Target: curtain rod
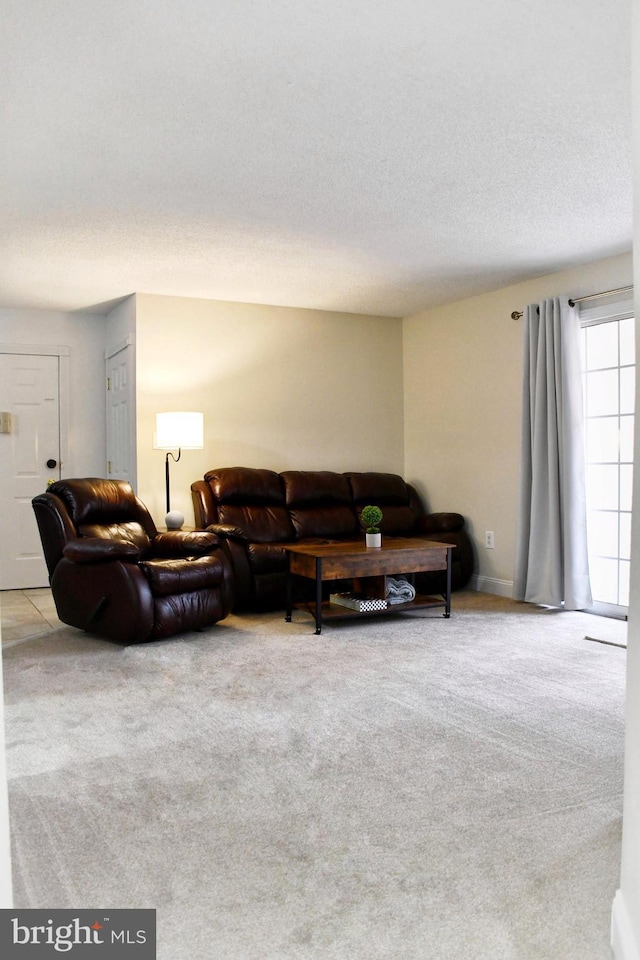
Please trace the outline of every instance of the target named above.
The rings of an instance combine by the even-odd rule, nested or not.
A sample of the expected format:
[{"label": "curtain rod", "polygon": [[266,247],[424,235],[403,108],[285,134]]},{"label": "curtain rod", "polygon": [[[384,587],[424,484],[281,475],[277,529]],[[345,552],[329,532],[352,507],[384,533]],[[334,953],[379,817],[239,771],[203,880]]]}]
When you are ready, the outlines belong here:
[{"label": "curtain rod", "polygon": [[[578,303],[611,295],[633,291],[633,285],[623,287],[580,297],[570,298],[568,302],[571,307]],[[519,320],[523,315],[523,311],[513,311],[511,314],[511,320]]]}]

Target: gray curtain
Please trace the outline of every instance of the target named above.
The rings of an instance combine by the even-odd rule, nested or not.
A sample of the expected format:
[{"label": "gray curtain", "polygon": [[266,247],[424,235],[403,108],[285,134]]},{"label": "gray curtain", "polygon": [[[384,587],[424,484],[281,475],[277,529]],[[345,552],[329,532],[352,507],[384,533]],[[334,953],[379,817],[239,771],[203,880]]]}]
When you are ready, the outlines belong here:
[{"label": "gray curtain", "polygon": [[575,610],[591,606],[587,548],[583,415],[578,312],[563,298],[555,298],[527,306],[525,313],[520,497],[514,595],[516,599]]}]

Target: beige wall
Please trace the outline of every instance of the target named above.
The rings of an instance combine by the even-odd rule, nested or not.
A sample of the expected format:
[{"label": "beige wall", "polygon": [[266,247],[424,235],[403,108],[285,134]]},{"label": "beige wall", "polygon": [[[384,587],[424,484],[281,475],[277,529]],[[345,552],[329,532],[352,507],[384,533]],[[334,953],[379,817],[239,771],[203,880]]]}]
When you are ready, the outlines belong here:
[{"label": "beige wall", "polygon": [[199,410],[205,413],[205,450],[183,452],[180,462],[171,466],[171,506],[193,519],[189,485],[209,469],[222,466],[240,465],[278,469],[352,469],[403,472],[402,321],[397,318],[382,318],[300,309],[136,294],[136,320],[138,463],[138,493],[159,523],[164,515],[164,452],[151,449],[156,412],[172,410]]},{"label": "beige wall", "polygon": [[[633,283],[632,258],[630,253],[420,313],[404,321],[405,476],[423,491],[432,510],[455,510],[466,516],[476,549],[480,588],[511,596],[515,551],[518,473],[519,468],[522,367],[522,320],[512,321],[511,312],[547,296],[585,295]],[[484,548],[484,532],[494,531],[495,549]]]}]

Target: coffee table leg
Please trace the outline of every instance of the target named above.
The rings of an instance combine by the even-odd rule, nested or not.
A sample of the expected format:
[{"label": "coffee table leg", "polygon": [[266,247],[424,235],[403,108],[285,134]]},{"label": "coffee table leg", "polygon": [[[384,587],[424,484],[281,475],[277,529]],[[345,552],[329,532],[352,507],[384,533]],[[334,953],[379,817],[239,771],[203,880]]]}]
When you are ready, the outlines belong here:
[{"label": "coffee table leg", "polygon": [[444,618],[450,618],[451,601],[451,584],[452,550],[448,549],[447,552],[446,586],[445,605],[445,609]]},{"label": "coffee table leg", "polygon": [[289,567],[287,572],[286,585],[286,603],[285,622],[291,622],[292,618],[292,576],[290,568],[290,554],[289,556]]},{"label": "coffee table leg", "polygon": [[322,625],[322,560],[320,557],[316,557],[316,625],[315,634],[318,635],[321,633]]}]

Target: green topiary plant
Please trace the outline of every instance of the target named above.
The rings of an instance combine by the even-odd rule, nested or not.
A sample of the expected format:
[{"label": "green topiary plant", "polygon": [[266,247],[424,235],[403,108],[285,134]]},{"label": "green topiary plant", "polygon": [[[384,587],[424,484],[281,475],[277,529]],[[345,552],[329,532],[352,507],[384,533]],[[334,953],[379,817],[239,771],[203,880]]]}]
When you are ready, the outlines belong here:
[{"label": "green topiary plant", "polygon": [[372,534],[380,533],[379,525],[384,517],[382,511],[378,506],[372,505],[368,505],[362,508],[360,518],[362,523],[365,527],[367,533]]}]

